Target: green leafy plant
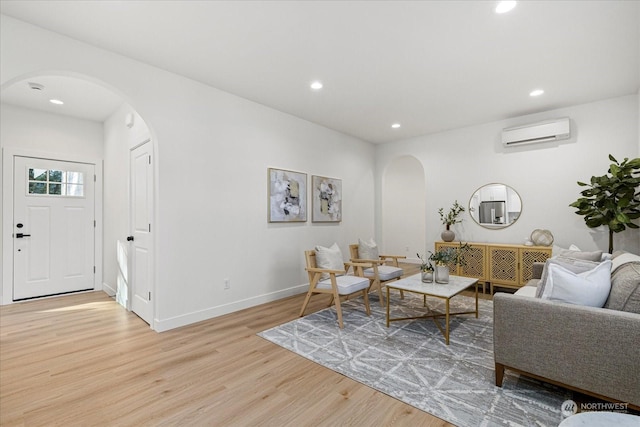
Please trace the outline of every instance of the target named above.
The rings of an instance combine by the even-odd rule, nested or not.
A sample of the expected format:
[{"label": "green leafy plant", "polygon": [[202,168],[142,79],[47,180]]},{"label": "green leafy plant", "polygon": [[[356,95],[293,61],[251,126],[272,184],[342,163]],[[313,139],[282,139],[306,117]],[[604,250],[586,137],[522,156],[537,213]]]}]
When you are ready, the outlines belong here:
[{"label": "green leafy plant", "polygon": [[434,271],[434,268],[429,258],[425,260],[421,255],[417,253],[417,257],[421,260],[420,271],[425,272]]},{"label": "green leafy plant", "polygon": [[637,173],[640,169],[640,158],[631,159],[625,158],[621,163],[610,154],[608,159],[612,162],[608,170],[608,174],[601,176],[592,176],[589,184],[582,182],[576,182],[580,187],[589,187],[581,192],[582,197],[569,205],[578,209],[575,214],[583,215],[586,225],[591,228],[602,226],[607,226],[609,231],[609,253],[613,253],[613,233],[624,231],[627,227],[634,229],[640,228],[633,220],[640,218],[640,192],[637,191],[640,184],[640,177]]},{"label": "green leafy plant", "polygon": [[465,208],[462,206],[455,200],[454,204],[446,214],[444,212],[444,208],[440,208],[438,211],[442,224],[446,225],[446,229],[449,230],[451,225],[462,222],[462,219],[458,216],[463,212],[465,212]]},{"label": "green leafy plant", "polygon": [[458,248],[450,247],[444,247],[435,252],[430,252],[429,260],[434,262],[437,265],[465,265],[465,261],[463,256],[466,251],[470,249],[469,243],[460,243]]}]

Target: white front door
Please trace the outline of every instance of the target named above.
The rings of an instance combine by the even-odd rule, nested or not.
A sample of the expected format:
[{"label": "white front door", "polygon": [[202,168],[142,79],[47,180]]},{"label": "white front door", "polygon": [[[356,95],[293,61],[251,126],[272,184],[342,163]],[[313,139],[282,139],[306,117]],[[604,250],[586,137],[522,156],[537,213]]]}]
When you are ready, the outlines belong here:
[{"label": "white front door", "polygon": [[94,254],[95,224],[94,203],[95,187],[94,180],[95,166],[91,164],[57,161],[46,159],[14,156],[14,167],[13,262],[14,266],[13,287],[13,300],[18,300],[78,291],[94,289],[95,265]]},{"label": "white front door", "polygon": [[145,321],[151,325],[153,317],[152,292],[153,275],[152,264],[153,260],[152,255],[153,242],[152,237],[153,191],[153,173],[151,155],[152,146],[151,142],[147,142],[130,151],[131,181],[131,218],[130,222],[132,233],[128,239],[131,243],[129,252],[131,259],[131,272],[130,276],[131,296],[131,309]]}]

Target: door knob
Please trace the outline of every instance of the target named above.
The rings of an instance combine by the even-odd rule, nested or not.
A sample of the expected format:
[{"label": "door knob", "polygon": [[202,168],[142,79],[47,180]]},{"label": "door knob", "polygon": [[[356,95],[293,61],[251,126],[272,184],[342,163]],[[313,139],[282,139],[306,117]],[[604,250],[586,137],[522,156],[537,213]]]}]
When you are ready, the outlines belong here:
[{"label": "door knob", "polygon": [[127,241],[134,241],[134,236],[128,236],[127,239]]},{"label": "door knob", "polygon": [[32,236],[30,234],[16,233],[15,237],[18,238],[28,237]]}]

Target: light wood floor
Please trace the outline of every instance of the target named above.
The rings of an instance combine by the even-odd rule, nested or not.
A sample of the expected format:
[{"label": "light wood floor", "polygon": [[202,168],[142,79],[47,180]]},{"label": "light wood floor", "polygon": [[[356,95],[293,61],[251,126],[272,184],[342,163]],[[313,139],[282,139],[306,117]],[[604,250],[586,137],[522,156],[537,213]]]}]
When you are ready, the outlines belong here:
[{"label": "light wood floor", "polygon": [[[303,294],[163,333],[156,333],[135,315],[126,311],[101,291],[8,305],[0,308],[0,426],[98,426],[369,426],[450,426],[450,424],[296,355],[257,336],[258,332],[296,318],[302,303]],[[324,309],[328,301],[324,295],[312,298],[308,312]]]}]

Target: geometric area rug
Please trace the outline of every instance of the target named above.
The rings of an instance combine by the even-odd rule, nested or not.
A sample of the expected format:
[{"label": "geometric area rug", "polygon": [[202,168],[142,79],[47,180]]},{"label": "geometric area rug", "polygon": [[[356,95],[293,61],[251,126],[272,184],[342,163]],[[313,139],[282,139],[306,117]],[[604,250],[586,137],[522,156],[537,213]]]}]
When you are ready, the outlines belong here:
[{"label": "geometric area rug", "polygon": [[[557,426],[562,420],[561,406],[564,401],[572,398],[571,391],[521,376],[506,369],[502,388],[495,386],[493,350],[493,301],[479,300],[479,319],[472,315],[452,316],[450,323],[450,345],[445,345],[444,337],[431,318],[392,322],[388,329],[385,324],[386,308],[381,308],[376,295],[370,295],[371,316],[366,315],[361,297],[342,303],[344,329],[339,329],[334,306],[259,333],[261,337],[319,364],[419,409],[460,427],[495,426]],[[405,299],[392,295],[392,317],[406,317],[427,312],[421,297],[405,292]],[[452,312],[474,310],[474,298],[458,296],[450,301]],[[428,308],[443,312],[444,304],[437,298],[427,298]]]}]

